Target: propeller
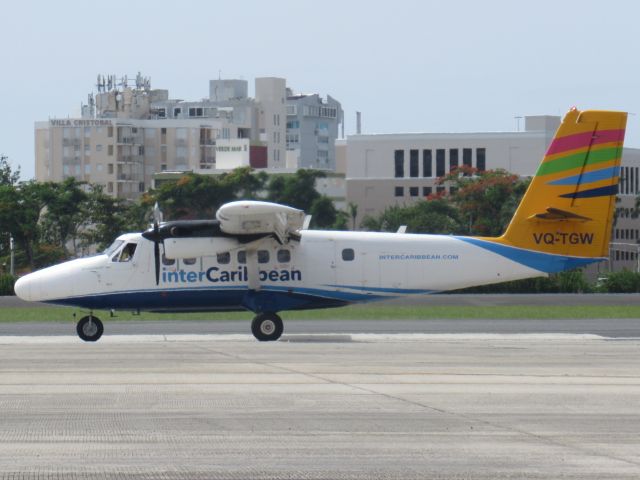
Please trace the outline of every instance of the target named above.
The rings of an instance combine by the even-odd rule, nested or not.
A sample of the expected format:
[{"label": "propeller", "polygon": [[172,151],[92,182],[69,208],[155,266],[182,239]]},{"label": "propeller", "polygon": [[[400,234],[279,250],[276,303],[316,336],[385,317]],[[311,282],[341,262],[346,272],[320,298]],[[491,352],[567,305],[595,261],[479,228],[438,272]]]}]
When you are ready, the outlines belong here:
[{"label": "propeller", "polygon": [[159,237],[159,225],[157,220],[154,220],[153,228],[154,236],[154,253],[155,275],[156,285],[159,285],[160,269],[160,253],[159,242],[160,244]]},{"label": "propeller", "polygon": [[160,269],[160,250],[159,245],[162,240],[161,239],[159,233],[159,223],[163,220],[163,216],[161,211],[157,202],[154,204],[153,215],[154,220],[153,227],[154,256],[155,273],[155,277],[156,285],[159,285]]}]

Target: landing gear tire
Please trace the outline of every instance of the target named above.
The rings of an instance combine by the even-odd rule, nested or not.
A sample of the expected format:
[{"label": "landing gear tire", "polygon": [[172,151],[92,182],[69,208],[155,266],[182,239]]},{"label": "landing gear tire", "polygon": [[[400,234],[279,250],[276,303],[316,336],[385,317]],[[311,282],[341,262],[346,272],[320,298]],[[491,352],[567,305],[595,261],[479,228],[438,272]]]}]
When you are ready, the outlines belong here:
[{"label": "landing gear tire", "polygon": [[260,341],[274,341],[279,339],[283,332],[283,323],[281,318],[275,313],[262,313],[257,315],[254,318],[251,325],[251,329],[254,337]]},{"label": "landing gear tire", "polygon": [[80,319],[77,324],[76,330],[79,337],[83,340],[89,342],[94,342],[98,340],[102,335],[104,331],[103,323],[100,320],[100,319],[92,315],[88,315]]}]

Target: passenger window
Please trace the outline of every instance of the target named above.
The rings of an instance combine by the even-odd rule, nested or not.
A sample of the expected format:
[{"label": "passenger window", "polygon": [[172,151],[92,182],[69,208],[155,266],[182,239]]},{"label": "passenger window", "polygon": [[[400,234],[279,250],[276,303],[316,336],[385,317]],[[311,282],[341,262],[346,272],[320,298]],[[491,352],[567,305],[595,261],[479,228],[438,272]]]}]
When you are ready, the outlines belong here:
[{"label": "passenger window", "polygon": [[163,252],[161,259],[162,259],[162,264],[165,266],[171,266],[175,264],[175,259],[168,259]]},{"label": "passenger window", "polygon": [[351,248],[347,248],[342,250],[342,259],[345,261],[353,261],[355,257],[355,255],[354,250]]},{"label": "passenger window", "polygon": [[259,250],[257,253],[258,259],[258,263],[263,264],[268,263],[269,261],[270,256],[268,251],[266,250]]},{"label": "passenger window", "polygon": [[242,250],[237,252],[237,259],[238,263],[242,264],[246,264],[246,251]]},{"label": "passenger window", "polygon": [[285,249],[279,249],[277,253],[277,259],[279,263],[286,263],[290,262],[290,251]]},{"label": "passenger window", "polygon": [[218,264],[229,264],[230,262],[230,252],[225,252],[221,253],[217,253],[217,260]]},{"label": "passenger window", "polygon": [[135,253],[136,248],[138,244],[132,243],[128,243],[122,250],[122,251],[119,258],[119,262],[127,262],[131,261]]},{"label": "passenger window", "polygon": [[195,258],[186,258],[182,260],[185,265],[193,265],[195,264],[197,259]]}]

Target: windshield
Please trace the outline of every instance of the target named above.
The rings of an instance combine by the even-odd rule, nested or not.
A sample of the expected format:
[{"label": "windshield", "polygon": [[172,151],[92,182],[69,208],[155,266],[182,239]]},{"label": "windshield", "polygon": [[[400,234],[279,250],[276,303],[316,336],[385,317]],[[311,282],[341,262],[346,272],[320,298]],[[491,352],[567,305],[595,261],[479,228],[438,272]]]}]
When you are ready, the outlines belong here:
[{"label": "windshield", "polygon": [[109,256],[117,250],[124,242],[123,240],[115,240],[106,250],[102,253],[108,256]]}]

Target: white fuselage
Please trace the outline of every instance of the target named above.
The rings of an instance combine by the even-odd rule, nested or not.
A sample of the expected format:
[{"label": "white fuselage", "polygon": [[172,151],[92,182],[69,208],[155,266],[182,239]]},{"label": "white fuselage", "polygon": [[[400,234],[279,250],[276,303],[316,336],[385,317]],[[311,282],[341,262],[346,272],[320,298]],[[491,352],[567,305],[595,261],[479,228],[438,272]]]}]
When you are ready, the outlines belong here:
[{"label": "white fuselage", "polygon": [[[192,258],[162,259],[158,286],[155,281],[153,243],[136,233],[119,236],[120,246],[109,253],[67,262],[25,276],[16,283],[16,292],[22,299],[77,306],[92,309],[188,310],[222,310],[249,309],[257,312],[326,307],[407,295],[430,293],[524,278],[547,275],[542,271],[468,241],[468,237],[410,234],[319,231],[301,231],[301,240],[282,245],[274,239],[264,239],[257,248],[259,285],[253,289],[248,288],[249,283],[245,252],[242,244],[234,240],[236,247],[219,255]],[[132,242],[135,246],[135,253],[123,261],[123,249]],[[224,238],[224,247],[229,248],[229,238]]]}]

